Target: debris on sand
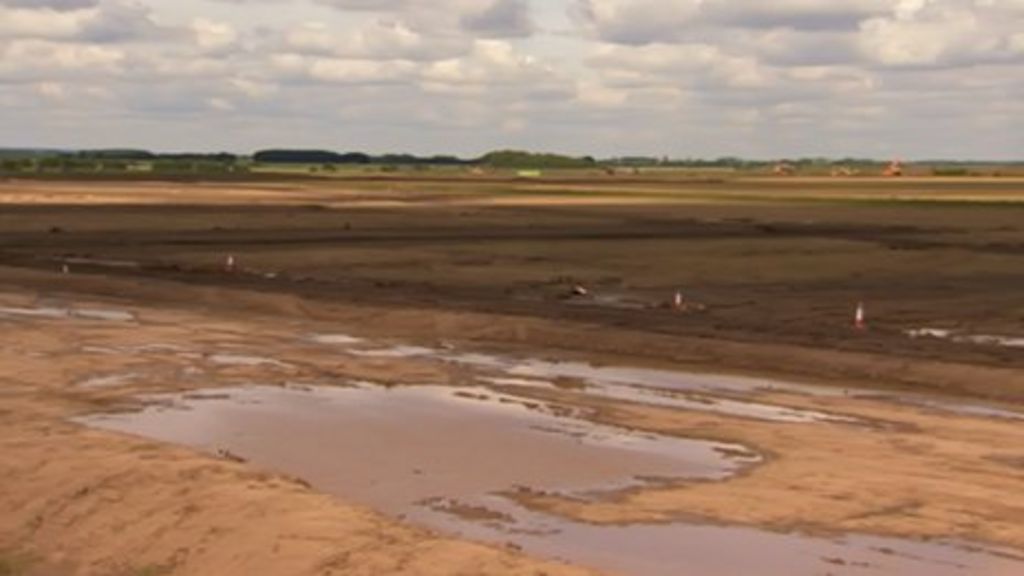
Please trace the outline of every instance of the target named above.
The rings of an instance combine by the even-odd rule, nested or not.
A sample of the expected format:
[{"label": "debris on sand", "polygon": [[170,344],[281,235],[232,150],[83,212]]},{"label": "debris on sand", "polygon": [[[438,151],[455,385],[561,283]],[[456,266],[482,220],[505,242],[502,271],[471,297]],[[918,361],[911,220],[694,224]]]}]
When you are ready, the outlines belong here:
[{"label": "debris on sand", "polygon": [[582,298],[587,298],[591,296],[591,291],[581,283],[569,278],[558,278],[553,281],[554,284],[563,285],[568,284],[568,288],[558,296],[559,299],[568,300]]},{"label": "debris on sand", "polygon": [[217,450],[217,456],[223,459],[238,463],[246,463],[247,459],[244,458],[235,454],[229,450],[221,448]]},{"label": "debris on sand", "polygon": [[672,300],[667,304],[667,308],[673,311],[683,313],[689,313],[702,312],[706,310],[706,305],[696,301],[686,298],[682,293],[682,291],[677,290],[673,296]]},{"label": "debris on sand", "polygon": [[867,330],[866,317],[866,311],[865,306],[863,302],[859,302],[856,308],[855,313],[854,324],[854,328],[858,330]]}]

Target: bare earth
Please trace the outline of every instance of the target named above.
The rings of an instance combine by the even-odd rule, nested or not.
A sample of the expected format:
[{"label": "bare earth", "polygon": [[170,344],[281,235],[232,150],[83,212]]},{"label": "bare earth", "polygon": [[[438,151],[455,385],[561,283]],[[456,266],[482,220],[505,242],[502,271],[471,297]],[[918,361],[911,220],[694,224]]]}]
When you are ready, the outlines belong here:
[{"label": "bare earth", "polygon": [[[313,488],[306,481],[215,454],[88,428],[72,418],[139,407],[140,395],[266,384],[373,382],[396,386],[478,386],[476,370],[431,356],[334,354],[303,342],[309,334],[344,334],[369,341],[654,369],[747,375],[824,386],[834,394],[806,394],[784,389],[757,392],[755,400],[775,406],[842,416],[856,423],[779,422],[600,396],[572,377],[546,388],[508,382],[490,385],[489,390],[583,411],[596,423],[670,436],[735,443],[761,454],[763,461],[724,481],[677,481],[610,492],[592,500],[523,489],[506,496],[530,510],[595,524],[626,525],[672,522],[757,527],[771,532],[954,540],[998,547],[1011,557],[1024,557],[1024,430],[1019,419],[956,412],[845,391],[874,390],[1023,413],[1024,347],[907,335],[922,328],[1014,339],[1024,336],[1024,183],[1014,181],[912,182],[741,182],[733,184],[447,182],[398,180],[262,185],[0,183],[0,574],[584,574],[588,570],[526,556],[513,545],[462,541]],[[851,330],[853,304],[867,301],[870,330]],[[664,307],[677,289],[701,309],[677,313]],[[493,521],[494,511],[465,506],[463,516]],[[218,356],[270,358],[272,363],[216,362]],[[577,282],[593,293],[588,299],[565,299]],[[366,444],[389,450],[386,439],[367,437]],[[223,270],[228,253],[240,263],[235,271]]]}]

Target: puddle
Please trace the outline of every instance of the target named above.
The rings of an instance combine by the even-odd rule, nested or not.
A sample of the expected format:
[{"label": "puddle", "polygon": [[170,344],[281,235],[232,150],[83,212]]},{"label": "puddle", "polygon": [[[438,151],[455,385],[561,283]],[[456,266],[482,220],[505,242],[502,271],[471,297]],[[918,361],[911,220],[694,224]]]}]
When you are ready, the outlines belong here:
[{"label": "puddle", "polygon": [[70,316],[70,311],[66,309],[50,307],[37,307],[29,308],[7,307],[0,307],[0,315],[21,317],[44,318],[53,319],[62,318],[66,318]]},{"label": "puddle", "polygon": [[958,404],[953,400],[941,400],[922,396],[908,395],[878,391],[859,395],[855,397],[884,401],[918,407],[941,412],[974,417],[1024,421],[1024,413],[1004,408],[979,404]]},{"label": "puddle", "polygon": [[906,331],[907,336],[916,339],[927,338],[948,340],[952,342],[959,343],[1016,348],[1024,348],[1024,337],[1018,337],[978,334],[963,334],[950,329],[923,328]]},{"label": "puddle", "polygon": [[743,458],[730,455],[752,453],[740,445],[639,433],[556,414],[550,406],[480,388],[407,387],[389,388],[365,385],[348,388],[296,387],[252,387],[217,390],[217,397],[175,396],[155,397],[159,405],[134,414],[103,415],[83,420],[90,425],[214,451],[225,448],[261,466],[297,475],[322,489],[349,497],[391,513],[407,513],[421,501],[433,498],[488,494],[526,486],[538,489],[574,492],[621,489],[644,484],[644,478],[722,479],[753,463],[755,456]]},{"label": "puddle", "polygon": [[657,369],[605,366],[597,366],[582,362],[565,362],[530,359],[521,360],[481,354],[450,354],[434,351],[440,358],[452,362],[503,371],[509,376],[539,380],[572,379],[591,384],[639,386],[693,392],[720,392],[749,393],[772,390],[786,390],[804,393],[808,387],[754,378],[691,373]]},{"label": "puddle", "polygon": [[78,420],[89,425],[244,458],[254,466],[299,476],[317,489],[435,529],[477,540],[514,545],[530,553],[637,576],[770,574],[851,576],[875,573],[911,576],[1020,575],[1024,560],[946,545],[854,536],[835,540],[769,533],[747,528],[678,524],[603,526],[579,523],[526,509],[500,494],[521,488],[597,498],[600,492],[668,479],[723,479],[753,462],[726,454],[749,453],[743,446],[638,433],[561,415],[552,407],[482,388],[409,387],[387,388],[363,384],[349,388],[289,387],[246,387],[179,396],[162,396],[163,402],[136,413],[93,416]]},{"label": "puddle", "polygon": [[206,359],[215,364],[223,366],[232,366],[251,367],[270,366],[278,368],[291,368],[290,364],[275,359],[252,355],[225,353],[217,353],[206,356]]},{"label": "puddle", "polygon": [[408,358],[430,356],[436,355],[438,351],[431,348],[416,346],[399,345],[391,347],[378,349],[353,349],[347,350],[347,353],[356,356],[372,358]]},{"label": "puddle", "polygon": [[351,345],[363,343],[363,339],[344,334],[315,334],[309,337],[309,340],[315,343],[327,345]]},{"label": "puddle", "polygon": [[561,559],[619,573],[637,576],[825,576],[899,575],[904,576],[1016,576],[1024,569],[1024,558],[996,550],[984,551],[974,547],[862,536],[850,536],[832,539],[772,533],[750,528],[678,524],[607,526],[578,523],[524,510],[507,501],[491,497],[472,502],[439,502],[429,511],[412,516],[411,520],[428,523],[464,537],[498,544],[511,542],[530,554]]},{"label": "puddle", "polygon": [[136,380],[140,375],[133,373],[125,373],[123,374],[113,374],[90,377],[77,382],[75,386],[82,389],[93,390],[108,388],[114,388],[128,384]]},{"label": "puddle", "polygon": [[117,310],[93,309],[80,309],[71,311],[71,316],[87,319],[120,322],[127,322],[135,320],[135,315],[129,312]]},{"label": "puddle", "polygon": [[506,376],[483,379],[498,384],[533,386],[550,386],[550,380],[567,379],[582,382],[585,393],[662,406],[722,413],[737,416],[778,422],[807,423],[815,422],[850,424],[862,423],[860,418],[722,397],[722,393],[741,396],[767,392],[781,392],[824,397],[844,396],[913,406],[959,415],[1024,420],[1024,413],[981,403],[864,389],[854,389],[789,383],[757,378],[702,374],[643,368],[603,367],[580,362],[561,362],[532,359],[518,360],[482,354],[445,354],[438,351],[438,356],[448,361],[502,372]]},{"label": "puddle", "polygon": [[[726,398],[625,385],[593,384],[581,387],[580,392],[588,395],[620,400],[649,405],[695,411],[711,412],[752,419],[786,423],[812,423],[825,422],[849,424],[862,423],[859,419],[830,414],[822,412]],[[541,387],[554,387],[553,384],[538,380],[530,380],[518,378],[485,378],[484,381],[498,385]]]},{"label": "puddle", "polygon": [[72,265],[84,265],[108,268],[131,269],[136,269],[141,268],[141,264],[134,261],[130,261],[107,259],[99,259],[83,257],[71,257],[60,260],[65,264]]},{"label": "puddle", "polygon": [[611,294],[599,294],[591,296],[572,298],[565,301],[568,304],[574,306],[581,306],[613,308],[628,310],[641,310],[654,307],[651,304],[631,298],[625,295]]},{"label": "puddle", "polygon": [[134,321],[136,317],[133,313],[121,310],[103,309],[76,309],[57,307],[0,307],[0,315],[31,318],[56,319],[78,318],[83,319],[122,322]]},{"label": "puddle", "polygon": [[822,397],[846,396],[915,406],[960,415],[1020,419],[1023,415],[999,407],[905,394],[889,394],[875,390],[819,386],[752,377],[694,373],[659,369],[612,366],[598,366],[584,362],[524,359],[417,346],[398,345],[374,349],[344,349],[345,353],[357,356],[383,358],[431,358],[497,373],[501,376],[481,377],[482,381],[497,384],[538,387],[550,387],[552,381],[564,379],[580,382],[583,393],[661,406],[726,414],[741,417],[785,423],[818,423],[863,424],[861,420],[855,417],[725,397],[721,395],[748,396],[766,392],[779,392]]}]

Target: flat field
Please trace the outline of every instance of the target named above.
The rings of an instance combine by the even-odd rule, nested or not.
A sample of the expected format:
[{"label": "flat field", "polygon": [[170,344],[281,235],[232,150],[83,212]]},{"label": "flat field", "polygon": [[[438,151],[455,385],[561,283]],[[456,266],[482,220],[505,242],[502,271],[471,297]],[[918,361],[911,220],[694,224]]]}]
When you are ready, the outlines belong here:
[{"label": "flat field", "polygon": [[[581,573],[588,568],[632,574],[749,574],[727,550],[746,544],[755,567],[774,558],[777,574],[1010,574],[1024,566],[1024,430],[1024,179],[768,179],[567,175],[537,180],[399,176],[247,183],[0,182],[0,566],[14,574],[178,574]],[[296,409],[295,389],[323,395],[320,404],[350,411],[344,429],[311,429],[281,420],[261,421],[231,404],[210,421],[158,414],[153,405],[182,404],[197,418],[233,398]],[[558,430],[601,454],[523,436],[539,429]],[[504,450],[516,475],[491,477],[488,455]],[[481,417],[481,405],[520,407],[524,414]],[[324,452],[367,475],[348,475],[323,464]],[[488,441],[464,446],[451,418]],[[366,412],[404,415],[397,423],[360,420]],[[314,437],[363,437],[364,441],[335,446]],[[867,328],[853,327],[857,303],[865,305]],[[722,463],[693,456],[702,446],[722,455]],[[229,433],[210,423],[245,421]],[[272,441],[242,441],[270,429]],[[382,386],[393,394],[380,398],[366,386]]]}]

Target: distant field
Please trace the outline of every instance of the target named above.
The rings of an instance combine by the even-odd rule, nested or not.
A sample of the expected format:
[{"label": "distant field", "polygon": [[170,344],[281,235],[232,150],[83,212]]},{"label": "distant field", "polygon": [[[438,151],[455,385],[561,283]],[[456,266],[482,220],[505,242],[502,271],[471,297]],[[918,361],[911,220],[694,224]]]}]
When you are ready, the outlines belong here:
[{"label": "distant field", "polygon": [[[563,171],[525,180],[498,174],[356,173],[326,178],[271,173],[216,179],[0,180],[0,451],[0,572],[40,576],[97,567],[104,574],[190,574],[253,573],[384,573],[589,575],[571,566],[541,564],[521,555],[536,538],[555,556],[602,569],[607,558],[648,564],[653,549],[680,559],[679,542],[704,549],[691,530],[710,531],[712,560],[773,565],[786,545],[742,547],[752,536],[791,539],[802,573],[910,573],[884,567],[894,560],[922,566],[920,574],[1018,574],[1024,542],[1021,508],[1006,501],[1020,487],[1024,369],[1024,178],[762,178],[698,174],[615,175]],[[661,441],[712,441],[711,462],[739,460],[720,478],[637,468],[649,456],[666,457]],[[144,425],[173,436],[80,424],[118,420],[132,405],[186,421]],[[495,529],[495,548],[444,539],[450,526]],[[575,530],[604,531],[608,546],[576,545]],[[536,514],[555,518],[568,530],[531,530]],[[622,470],[622,479],[593,484],[588,469]],[[261,424],[236,428],[238,410],[250,411]],[[167,409],[164,393],[182,396],[184,410]],[[441,522],[417,529],[423,513],[441,514]],[[855,540],[865,537],[871,563],[862,562]],[[853,314],[862,303],[867,324],[856,328]],[[221,403],[229,412],[202,412],[207,402]],[[496,470],[509,478],[473,484]],[[701,461],[686,447],[681,464]],[[579,473],[579,492],[562,478]]]},{"label": "distant field", "polygon": [[[538,180],[483,177],[351,176],[330,180],[200,183],[7,182],[0,185],[0,244],[4,261],[51,267],[65,256],[138,263],[137,275],[183,274],[197,282],[236,282],[219,274],[225,255],[234,253],[246,267],[275,277],[258,283],[264,288],[334,298],[394,301],[446,308],[484,309],[544,317],[565,316],[635,329],[762,342],[781,342],[830,348],[839,346],[900,355],[965,358],[998,366],[1022,366],[1019,352],[998,347],[967,347],[907,338],[906,331],[922,327],[955,327],[985,334],[1024,334],[1024,179],[905,178],[901,179],[764,178],[587,178],[576,172]],[[657,311],[678,289],[707,305],[707,312],[682,321]],[[849,339],[851,308],[858,300],[868,300],[875,332],[872,339]],[[563,297],[575,281],[603,296],[595,305],[567,306]]]}]

